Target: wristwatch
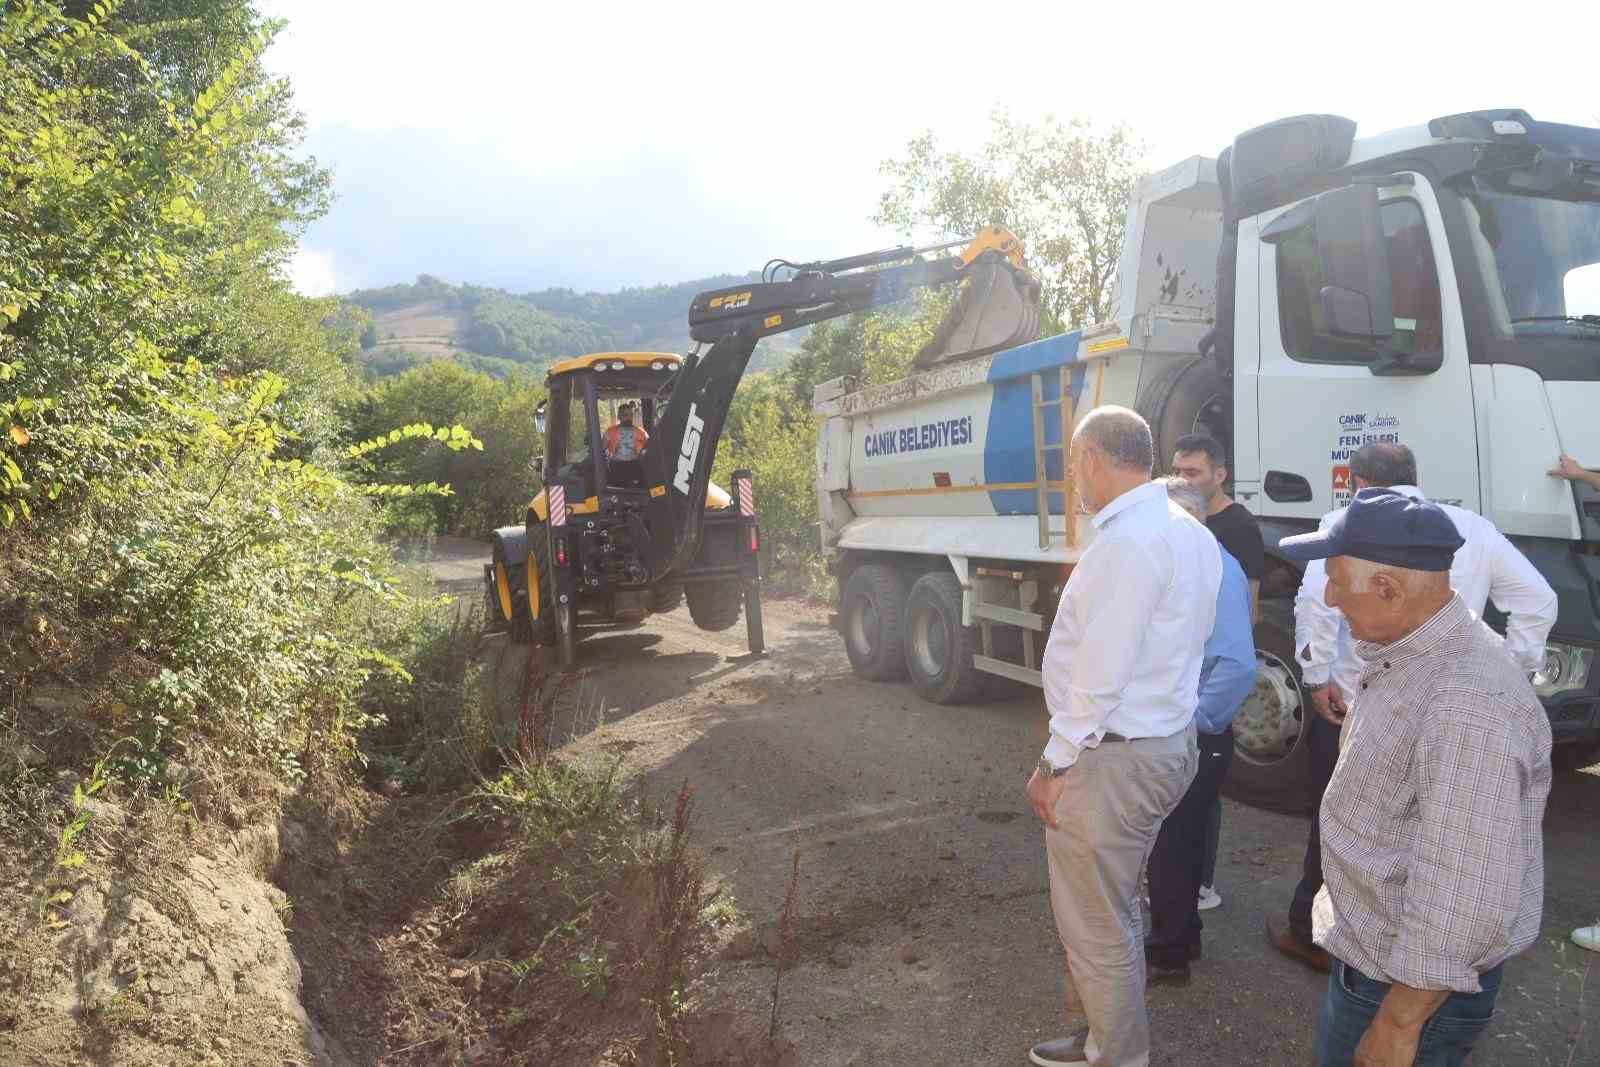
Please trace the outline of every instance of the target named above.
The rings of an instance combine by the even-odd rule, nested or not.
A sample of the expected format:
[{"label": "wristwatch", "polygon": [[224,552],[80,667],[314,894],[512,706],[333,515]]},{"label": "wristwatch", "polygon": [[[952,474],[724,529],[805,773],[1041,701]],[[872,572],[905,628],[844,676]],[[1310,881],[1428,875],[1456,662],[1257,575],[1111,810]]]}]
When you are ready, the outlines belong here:
[{"label": "wristwatch", "polygon": [[1037,772],[1040,776],[1050,778],[1057,778],[1063,776],[1071,765],[1058,768],[1050,764],[1047,759],[1041,757],[1037,766]]}]

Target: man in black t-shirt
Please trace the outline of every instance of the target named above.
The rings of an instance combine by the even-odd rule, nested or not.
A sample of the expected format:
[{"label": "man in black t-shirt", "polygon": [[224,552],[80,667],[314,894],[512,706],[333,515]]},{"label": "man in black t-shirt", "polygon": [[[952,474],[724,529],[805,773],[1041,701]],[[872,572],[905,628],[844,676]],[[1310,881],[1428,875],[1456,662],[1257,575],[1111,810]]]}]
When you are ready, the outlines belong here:
[{"label": "man in black t-shirt", "polygon": [[1264,545],[1255,517],[1242,505],[1236,502],[1223,491],[1230,477],[1222,444],[1207,435],[1191,434],[1180,438],[1175,444],[1172,471],[1206,495],[1208,504],[1207,526],[1219,542],[1240,564],[1249,582],[1252,620],[1259,621],[1259,589],[1265,563]]},{"label": "man in black t-shirt", "polygon": [[[1224,448],[1213,438],[1203,434],[1191,434],[1180,438],[1175,444],[1171,471],[1204,494],[1207,501],[1206,525],[1216,539],[1239,563],[1248,581],[1251,618],[1252,623],[1259,621],[1259,590],[1265,564],[1264,545],[1255,517],[1223,491],[1229,477]],[[1221,808],[1220,797],[1213,801],[1207,822],[1202,881],[1197,907],[1202,911],[1217,907],[1223,902],[1214,889],[1216,858],[1220,834]]]}]

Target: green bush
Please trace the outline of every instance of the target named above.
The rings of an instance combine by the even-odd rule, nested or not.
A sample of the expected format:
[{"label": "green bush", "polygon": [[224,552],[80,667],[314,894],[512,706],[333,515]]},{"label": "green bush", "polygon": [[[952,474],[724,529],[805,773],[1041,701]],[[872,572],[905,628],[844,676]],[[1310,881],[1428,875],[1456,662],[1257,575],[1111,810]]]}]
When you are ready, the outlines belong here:
[{"label": "green bush", "polygon": [[[0,536],[0,611],[8,618],[43,609],[80,648],[78,658],[42,656],[12,679],[24,709],[33,677],[76,670],[58,681],[89,690],[81,721],[48,724],[84,741],[70,758],[86,765],[104,753],[119,777],[159,787],[182,787],[180,768],[202,755],[236,769],[267,768],[285,783],[350,764],[360,732],[376,720],[368,683],[377,674],[403,675],[421,602],[401,589],[371,502],[443,496],[441,485],[359,485],[345,476],[349,436],[341,415],[357,388],[352,362],[366,320],[329,301],[293,294],[281,272],[299,228],[327,205],[327,175],[296,157],[300,125],[283,85],[266,74],[258,59],[274,31],[245,0],[199,0],[174,19],[166,3],[101,5],[74,19],[53,3],[19,2],[0,8]],[[414,452],[475,451],[471,434],[406,423],[381,427]]]},{"label": "green bush", "polygon": [[351,439],[362,439],[386,432],[389,427],[423,421],[458,423],[484,442],[483,450],[445,452],[422,443],[403,443],[366,461],[360,476],[370,481],[450,484],[453,494],[406,501],[390,506],[387,522],[393,532],[451,534],[484,537],[496,527],[519,522],[538,482],[531,462],[542,446],[534,428],[534,410],[546,391],[532,375],[519,374],[500,380],[439,359],[373,385],[351,405],[347,415]]}]

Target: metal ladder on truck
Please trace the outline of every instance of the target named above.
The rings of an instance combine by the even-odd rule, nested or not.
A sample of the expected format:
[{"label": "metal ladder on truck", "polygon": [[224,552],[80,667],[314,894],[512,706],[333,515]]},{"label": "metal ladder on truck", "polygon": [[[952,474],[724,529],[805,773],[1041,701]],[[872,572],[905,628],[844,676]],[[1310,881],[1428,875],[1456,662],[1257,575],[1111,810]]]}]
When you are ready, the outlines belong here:
[{"label": "metal ladder on truck", "polygon": [[[1034,572],[979,566],[974,570],[972,615],[981,632],[981,651],[973,656],[976,668],[1042,688],[1041,660],[1045,634],[1053,621],[1039,613],[982,599],[987,579],[997,579],[1016,588],[1018,605],[1038,605],[1040,579]],[[1069,468],[1069,451],[1074,428],[1073,396],[1070,390],[1072,365],[1060,366],[1057,399],[1045,400],[1043,371],[1030,375],[1035,477],[1033,484],[1038,525],[1038,547],[1048,551],[1055,537],[1050,528],[1050,492],[1061,491],[1063,498],[1063,534],[1067,547],[1076,547],[1076,495]],[[996,656],[994,627],[996,623],[1021,630],[1022,661],[1020,665]],[[1060,443],[1046,444],[1046,421],[1053,408],[1060,421]],[[1051,452],[1060,452],[1063,478],[1058,482],[1049,481],[1047,459]]]}]

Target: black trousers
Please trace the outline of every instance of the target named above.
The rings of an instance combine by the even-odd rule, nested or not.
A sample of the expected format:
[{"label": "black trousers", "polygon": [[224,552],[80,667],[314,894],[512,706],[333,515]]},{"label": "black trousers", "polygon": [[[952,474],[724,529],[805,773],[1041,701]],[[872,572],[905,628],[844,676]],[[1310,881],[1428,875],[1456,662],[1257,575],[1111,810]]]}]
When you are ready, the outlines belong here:
[{"label": "black trousers", "polygon": [[1152,923],[1145,944],[1146,958],[1156,966],[1176,968],[1199,955],[1202,924],[1196,904],[1205,860],[1207,821],[1235,751],[1231,727],[1222,734],[1198,734],[1199,764],[1196,776],[1180,803],[1161,825],[1148,865]]},{"label": "black trousers", "polygon": [[1307,848],[1304,859],[1302,877],[1295,890],[1289,909],[1289,933],[1305,945],[1313,945],[1311,912],[1315,897],[1323,883],[1320,843],[1319,813],[1322,799],[1338,759],[1340,731],[1308,707],[1306,711],[1311,717],[1307,736],[1312,806]]}]

